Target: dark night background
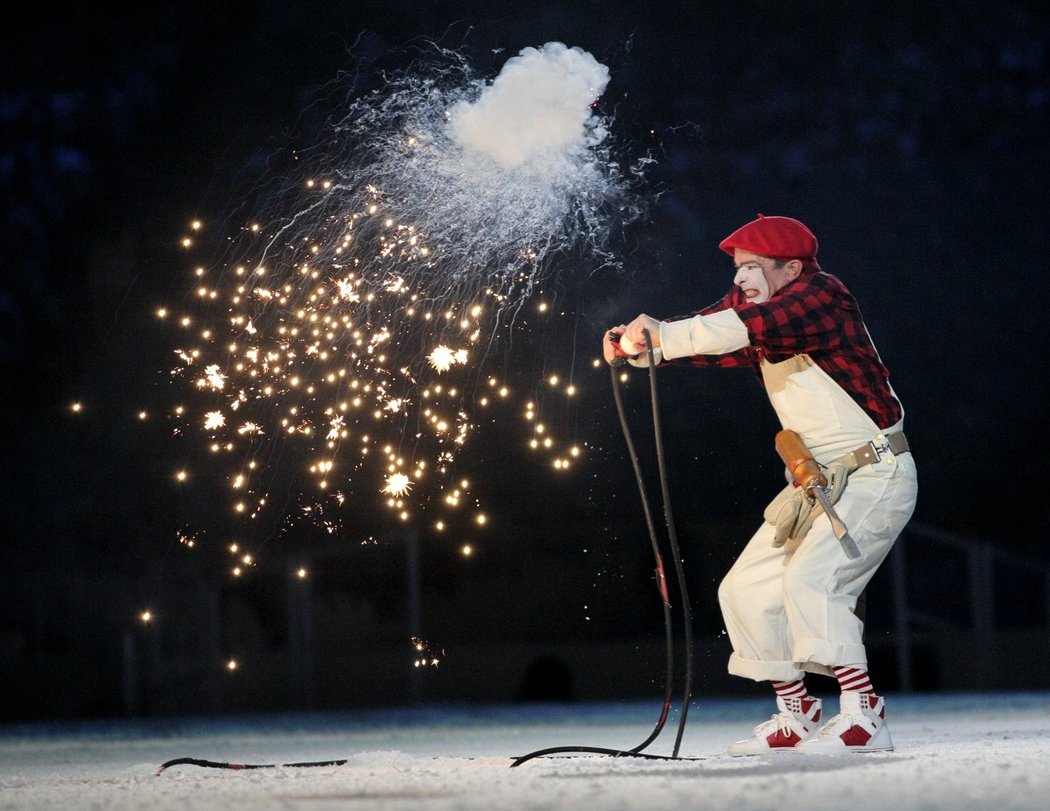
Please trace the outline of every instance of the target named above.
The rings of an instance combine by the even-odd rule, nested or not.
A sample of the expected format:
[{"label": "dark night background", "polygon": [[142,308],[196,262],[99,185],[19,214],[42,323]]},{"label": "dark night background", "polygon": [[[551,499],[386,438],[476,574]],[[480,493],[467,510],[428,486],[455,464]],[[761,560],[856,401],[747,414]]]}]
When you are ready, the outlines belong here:
[{"label": "dark night background", "polygon": [[[619,237],[627,268],[622,275],[563,269],[569,341],[587,360],[597,355],[601,330],[642,311],[661,316],[691,311],[720,297],[732,278],[717,241],[759,212],[796,216],[817,232],[823,268],[843,278],[858,300],[902,403],[920,474],[920,503],[905,542],[908,674],[901,672],[900,581],[881,570],[869,591],[869,638],[874,682],[888,689],[1049,688],[1050,557],[1047,553],[1045,324],[1050,15],[1042,3],[452,2],[148,3],[113,11],[38,9],[24,25],[8,26],[0,82],[0,378],[3,382],[0,580],[0,720],[343,707],[413,702],[612,698],[661,694],[661,623],[647,536],[603,369],[583,376],[588,392],[574,416],[579,437],[597,447],[568,480],[483,433],[475,440],[476,470],[499,522],[473,538],[479,554],[465,561],[448,540],[391,533],[372,546],[346,536],[309,547],[313,576],[307,585],[290,579],[279,543],[249,579],[232,582],[204,551],[190,556],[173,541],[180,520],[162,430],[135,422],[140,407],[163,408],[171,348],[152,320],[154,306],[185,293],[186,269],[177,243],[190,219],[225,217],[239,189],[265,176],[270,158],[307,141],[341,71],[358,71],[358,92],[379,86],[381,69],[402,69],[429,40],[460,50],[485,77],[523,47],[558,41],[588,50],[612,72],[601,109],[615,115],[616,137],[658,159],[647,175],[652,215]],[[673,503],[696,615],[698,695],[762,690],[724,675],[727,653],[713,590],[781,482],[772,411],[751,374],[670,368],[659,374]],[[646,381],[639,376],[626,395],[647,468],[653,469]],[[412,633],[446,650],[442,667],[422,673],[412,668]],[[523,373],[544,372],[543,353],[568,351],[553,335]],[[136,617],[148,604],[158,619],[146,627]],[[235,654],[242,667],[228,674],[222,664]]]}]

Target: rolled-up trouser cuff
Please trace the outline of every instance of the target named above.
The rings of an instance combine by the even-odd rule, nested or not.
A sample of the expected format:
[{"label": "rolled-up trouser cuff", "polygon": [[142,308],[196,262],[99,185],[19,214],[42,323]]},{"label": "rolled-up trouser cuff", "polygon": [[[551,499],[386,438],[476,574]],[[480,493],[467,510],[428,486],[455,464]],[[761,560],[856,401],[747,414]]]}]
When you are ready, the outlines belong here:
[{"label": "rolled-up trouser cuff", "polygon": [[728,666],[728,672],[733,675],[751,679],[755,681],[791,681],[799,679],[803,675],[796,663],[781,661],[766,661],[745,659],[734,652],[730,656]]},{"label": "rolled-up trouser cuff", "polygon": [[801,639],[795,641],[792,647],[792,655],[797,666],[812,672],[827,672],[831,667],[847,665],[867,667],[866,649],[862,644],[842,643],[835,643],[819,639]]}]

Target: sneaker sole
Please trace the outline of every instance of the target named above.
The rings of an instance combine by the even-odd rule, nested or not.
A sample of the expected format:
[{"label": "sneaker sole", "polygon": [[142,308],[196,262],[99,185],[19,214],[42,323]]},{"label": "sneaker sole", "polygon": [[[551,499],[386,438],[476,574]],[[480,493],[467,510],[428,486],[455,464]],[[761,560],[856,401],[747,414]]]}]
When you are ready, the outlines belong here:
[{"label": "sneaker sole", "polygon": [[889,752],[895,751],[893,746],[883,747],[851,746],[829,747],[802,747],[798,746],[790,750],[804,754],[828,754],[832,755],[846,753],[862,753]]}]

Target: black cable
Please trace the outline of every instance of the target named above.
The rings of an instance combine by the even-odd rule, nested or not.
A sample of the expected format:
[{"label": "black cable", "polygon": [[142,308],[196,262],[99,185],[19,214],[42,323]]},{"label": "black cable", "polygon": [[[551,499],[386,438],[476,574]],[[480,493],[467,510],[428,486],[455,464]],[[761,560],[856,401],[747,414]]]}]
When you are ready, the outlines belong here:
[{"label": "black cable", "polygon": [[634,750],[620,750],[611,748],[587,746],[562,746],[548,748],[519,758],[512,764],[512,768],[529,759],[543,755],[548,755],[562,753],[583,753],[600,754],[618,758],[632,758],[667,761],[695,761],[708,760],[708,756],[685,757],[674,755],[660,755]]},{"label": "black cable", "polygon": [[649,330],[642,330],[646,341],[655,440],[665,516],[667,523],[670,543],[675,562],[676,577],[683,603],[683,614],[685,625],[686,666],[684,695],[673,754],[669,757],[641,753],[661,732],[665,724],[673,691],[673,673],[674,669],[673,638],[670,615],[670,604],[662,560],[638,458],[627,422],[615,366],[610,364],[612,384],[618,414],[637,482],[657,568],[657,579],[663,601],[665,632],[667,647],[667,673],[664,702],[660,717],[652,733],[640,745],[628,750],[622,750],[585,746],[559,746],[538,750],[515,759],[511,766],[516,767],[531,759],[556,753],[581,752],[604,754],[616,757],[631,756],[664,760],[684,759],[678,757],[691,697],[692,667],[692,616],[677,537],[671,509],[662,444],[655,372],[656,362]]},{"label": "black cable", "polygon": [[670,497],[667,479],[659,414],[659,405],[655,372],[655,358],[650,334],[648,330],[643,330],[646,341],[650,373],[649,377],[656,453],[669,541],[674,561],[677,582],[682,600],[682,605],[686,654],[686,667],[682,706],[675,743],[672,756],[677,757],[684,732],[689,707],[693,669],[692,620],[691,604],[688,595],[682,559],[677,539],[676,529],[670,504]]},{"label": "black cable", "polygon": [[671,607],[664,566],[638,456],[626,417],[626,410],[623,404],[622,392],[617,377],[616,367],[610,365],[611,382],[619,420],[636,479],[655,563],[656,582],[661,596],[665,633],[666,661],[665,691],[662,710],[654,730],[642,743],[630,750],[635,753],[640,752],[656,739],[664,727],[668,715],[673,694],[674,668],[674,649],[671,614]]},{"label": "black cable", "polygon": [[285,767],[291,768],[314,767],[345,765],[349,760],[344,759],[321,761],[274,764],[246,764],[212,761],[187,757],[181,757],[166,761],[158,769],[156,773],[158,775],[168,768],[177,765],[192,765],[204,768],[210,768],[232,770],[243,770]]},{"label": "black cable", "polygon": [[665,726],[673,694],[674,664],[674,649],[670,603],[663,562],[638,456],[627,420],[616,365],[610,364],[611,383],[618,416],[636,479],[656,566],[656,578],[662,601],[666,646],[666,670],[664,699],[661,713],[653,730],[647,738],[631,749],[619,750],[582,746],[560,746],[541,749],[516,758],[511,767],[516,767],[529,760],[552,754],[568,752],[587,752],[621,756],[638,754],[657,738]]}]

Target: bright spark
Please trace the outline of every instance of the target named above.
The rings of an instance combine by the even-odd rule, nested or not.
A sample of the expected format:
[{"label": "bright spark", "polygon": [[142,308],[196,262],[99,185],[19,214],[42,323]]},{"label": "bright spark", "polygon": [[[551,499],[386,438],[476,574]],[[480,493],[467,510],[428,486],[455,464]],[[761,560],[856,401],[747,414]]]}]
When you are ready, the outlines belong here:
[{"label": "bright spark", "polygon": [[206,414],[204,426],[205,430],[211,431],[223,427],[225,424],[225,417],[223,413],[219,411],[213,411]]},{"label": "bright spark", "polygon": [[381,491],[395,497],[401,497],[408,494],[413,484],[411,480],[407,475],[399,473],[394,473],[387,477],[385,485]]}]

